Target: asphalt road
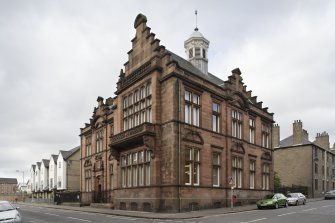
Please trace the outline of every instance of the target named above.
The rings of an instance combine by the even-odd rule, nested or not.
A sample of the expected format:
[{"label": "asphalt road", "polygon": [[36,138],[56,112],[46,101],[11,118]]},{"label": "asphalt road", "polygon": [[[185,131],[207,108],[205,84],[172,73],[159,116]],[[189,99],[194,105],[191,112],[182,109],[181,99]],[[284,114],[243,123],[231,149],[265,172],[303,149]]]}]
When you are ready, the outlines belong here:
[{"label": "asphalt road", "polygon": [[[297,206],[291,206],[287,208],[256,210],[228,214],[224,214],[191,219],[180,219],[165,220],[142,218],[138,218],[123,216],[110,215],[68,210],[56,209],[33,206],[25,205],[20,205],[20,211],[23,217],[25,223],[50,223],[77,222],[75,223],[92,222],[102,223],[109,222],[116,222],[120,223],[131,222],[137,222],[164,223],[168,222],[173,223],[293,223],[335,223],[335,200],[324,200],[322,201],[312,202],[305,205]],[[147,216],[151,216],[149,212]]]},{"label": "asphalt road", "polygon": [[205,217],[199,220],[203,223],[207,222],[214,223],[335,223],[335,200],[318,201],[305,204],[307,205],[294,206],[290,206],[287,208],[271,209],[255,210],[243,212],[228,214],[212,216]]}]

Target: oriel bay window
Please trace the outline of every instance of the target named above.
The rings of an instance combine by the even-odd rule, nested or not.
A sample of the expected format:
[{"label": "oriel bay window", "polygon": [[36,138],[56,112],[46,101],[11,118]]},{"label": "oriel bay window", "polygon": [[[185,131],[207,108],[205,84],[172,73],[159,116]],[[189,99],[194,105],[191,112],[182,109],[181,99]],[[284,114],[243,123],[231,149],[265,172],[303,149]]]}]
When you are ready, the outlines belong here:
[{"label": "oriel bay window", "polygon": [[141,150],[143,151],[139,151],[123,155],[121,158],[121,179],[122,187],[128,187],[147,186],[151,184],[151,152],[148,150]]},{"label": "oriel bay window", "polygon": [[262,189],[267,190],[271,189],[270,188],[270,164],[266,163],[264,163],[262,167]]},{"label": "oriel bay window", "polygon": [[189,91],[185,91],[185,122],[196,126],[200,126],[200,96],[197,94],[193,93]]},{"label": "oriel bay window", "polygon": [[185,185],[194,185],[198,186],[199,184],[200,176],[200,149],[188,147],[186,147],[185,150],[185,166],[184,170],[185,174],[184,176],[185,180]]},{"label": "oriel bay window", "polygon": [[220,132],[220,105],[217,103],[212,103],[212,130],[215,132]]},{"label": "oriel bay window", "polygon": [[152,87],[150,82],[149,81],[146,85],[142,86],[138,89],[135,90],[134,93],[131,93],[123,98],[123,127],[124,131],[130,129],[139,125],[145,122],[152,122],[152,107],[151,109],[152,101]]},{"label": "oriel bay window", "polygon": [[240,157],[232,157],[232,177],[234,181],[237,188],[241,188],[242,186],[243,167],[243,159]]},{"label": "oriel bay window", "polygon": [[232,136],[240,139],[242,138],[242,114],[239,112],[235,110],[232,110]]}]

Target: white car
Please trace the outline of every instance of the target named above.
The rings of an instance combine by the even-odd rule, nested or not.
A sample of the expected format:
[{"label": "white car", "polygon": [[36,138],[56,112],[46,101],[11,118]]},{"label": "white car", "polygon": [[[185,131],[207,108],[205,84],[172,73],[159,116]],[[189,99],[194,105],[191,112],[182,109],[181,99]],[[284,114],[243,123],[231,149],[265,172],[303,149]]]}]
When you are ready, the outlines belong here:
[{"label": "white car", "polygon": [[305,195],[304,195],[301,193],[289,193],[288,195],[287,193],[287,198],[289,206],[290,205],[295,205],[297,206],[301,204],[305,205],[306,203],[306,199]]},{"label": "white car", "polygon": [[11,222],[12,223],[23,223],[21,215],[18,211],[18,208],[16,208],[13,206],[7,201],[0,201],[0,222],[3,223]]}]

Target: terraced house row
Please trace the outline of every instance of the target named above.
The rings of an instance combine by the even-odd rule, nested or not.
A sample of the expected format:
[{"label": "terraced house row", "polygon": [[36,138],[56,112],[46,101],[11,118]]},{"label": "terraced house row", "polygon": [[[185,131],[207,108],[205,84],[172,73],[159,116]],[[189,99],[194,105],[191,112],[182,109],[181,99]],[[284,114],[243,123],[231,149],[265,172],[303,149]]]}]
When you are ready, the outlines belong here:
[{"label": "terraced house row", "polygon": [[196,29],[184,43],[187,60],[163,47],[147,25],[147,18],[140,13],[133,24],[137,35],[131,40],[132,46],[128,54],[128,60],[120,72],[114,96],[106,99],[99,97],[92,116],[81,130],[81,183],[80,187],[82,203],[103,203],[117,209],[155,211],[181,211],[230,205],[231,187],[234,185],[238,203],[251,203],[273,190],[273,161],[272,136],[273,114],[248,90],[243,82],[241,72],[237,67],[227,79],[222,73],[214,75],[208,72],[208,59],[209,41]]},{"label": "terraced house row", "polygon": [[[44,202],[51,203],[56,202],[56,193],[61,194],[64,192],[75,192],[79,195],[79,189],[80,185],[79,181],[80,177],[80,147],[78,146],[74,148],[69,150],[59,150],[57,154],[51,154],[49,159],[43,159],[31,165],[30,173],[30,177],[28,185],[32,193],[32,201],[40,202]],[[79,198],[75,201],[79,202]]]}]

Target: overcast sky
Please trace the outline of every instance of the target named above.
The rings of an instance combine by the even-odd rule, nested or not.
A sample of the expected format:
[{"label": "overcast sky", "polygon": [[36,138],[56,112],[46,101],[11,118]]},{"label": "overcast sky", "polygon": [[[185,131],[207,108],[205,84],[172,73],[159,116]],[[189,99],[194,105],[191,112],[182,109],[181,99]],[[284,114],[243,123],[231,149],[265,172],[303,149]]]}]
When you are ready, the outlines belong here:
[{"label": "overcast sky", "polygon": [[58,154],[58,150],[67,150],[79,145],[79,130],[91,117],[98,95],[107,98],[114,95],[119,73],[127,59],[127,53],[131,48],[131,40],[135,34],[133,24],[138,12],[146,15],[148,20],[147,24],[166,48],[185,58],[183,44],[193,31],[195,24],[194,10],[198,9],[198,29],[210,41],[209,56],[209,71],[225,81],[233,69],[239,67],[245,84],[271,112],[275,113],[274,119],[281,127],[281,139],[292,134],[292,124],[295,119],[303,120],[303,126],[309,133],[312,142],[317,132],[329,132],[332,146],[335,139],[335,12],[335,1],[329,0],[284,0],[272,1],[264,0],[170,1],[145,0],[137,1],[124,0],[120,1],[101,0],[97,1],[72,0],[56,1],[0,0],[0,177],[15,177],[22,182],[22,174],[14,171],[24,169],[26,182],[31,164],[44,158],[49,159],[51,154]]}]

